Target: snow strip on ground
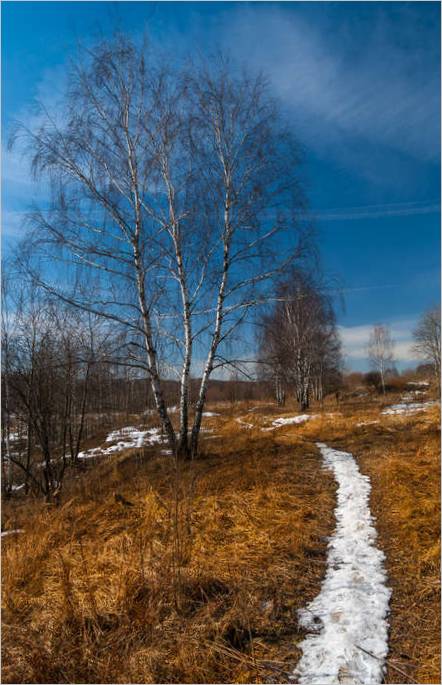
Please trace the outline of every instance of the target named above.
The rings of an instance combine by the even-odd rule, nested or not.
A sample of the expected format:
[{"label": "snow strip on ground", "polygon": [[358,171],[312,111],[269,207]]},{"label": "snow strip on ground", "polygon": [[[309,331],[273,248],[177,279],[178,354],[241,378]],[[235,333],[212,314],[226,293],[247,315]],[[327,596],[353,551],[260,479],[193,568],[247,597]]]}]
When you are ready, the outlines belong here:
[{"label": "snow strip on ground", "polygon": [[417,412],[424,411],[432,406],[433,406],[437,403],[434,401],[427,401],[429,402],[409,403],[401,403],[390,406],[383,410],[380,414],[389,415],[412,414]]},{"label": "snow strip on ground", "polygon": [[236,418],[235,421],[244,427],[248,429],[252,429],[253,428],[253,424],[245,422],[240,418]]},{"label": "snow strip on ground", "polygon": [[17,534],[24,533],[24,530],[22,529],[16,529],[14,530],[10,530],[2,531],[1,533],[1,537],[7,536],[13,534]]},{"label": "snow strip on ground", "polygon": [[272,422],[272,427],[262,428],[262,431],[269,431],[282,426],[285,425],[297,424],[302,423],[311,419],[317,418],[317,415],[302,414],[294,417],[289,417],[283,418],[285,417],[278,418]]},{"label": "snow strip on ground", "polygon": [[273,421],[272,425],[276,426],[276,427],[284,425],[296,424],[304,422],[311,419],[316,418],[316,415],[303,414],[293,417],[283,418],[279,418]]},{"label": "snow strip on ground", "polygon": [[368,477],[360,473],[357,463],[350,453],[334,450],[318,442],[325,465],[332,470],[338,484],[336,514],[337,526],[328,546],[327,571],[320,593],[307,607],[299,612],[300,623],[309,633],[299,646],[303,654],[291,679],[301,684],[316,685],[329,685],[349,682],[354,685],[374,685],[382,682],[385,660],[388,649],[388,623],[387,618],[391,591],[387,588],[383,553],[375,547],[376,534],[369,508],[370,481]]}]

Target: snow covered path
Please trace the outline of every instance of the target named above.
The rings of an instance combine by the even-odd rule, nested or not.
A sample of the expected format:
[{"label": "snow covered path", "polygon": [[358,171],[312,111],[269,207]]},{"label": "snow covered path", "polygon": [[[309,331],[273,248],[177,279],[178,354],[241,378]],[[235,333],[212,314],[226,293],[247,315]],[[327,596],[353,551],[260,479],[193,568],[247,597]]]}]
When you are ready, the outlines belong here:
[{"label": "snow covered path", "polygon": [[299,612],[300,624],[310,632],[300,644],[303,654],[291,679],[301,684],[324,685],[347,683],[354,685],[376,685],[382,682],[385,660],[388,649],[388,609],[391,592],[386,585],[386,575],[383,564],[385,555],[375,547],[376,533],[369,507],[370,482],[368,477],[360,473],[357,463],[350,453],[334,450],[318,442],[325,465],[332,470],[338,484],[336,514],[337,525],[329,544],[327,559],[327,572],[319,595],[303,610]]}]

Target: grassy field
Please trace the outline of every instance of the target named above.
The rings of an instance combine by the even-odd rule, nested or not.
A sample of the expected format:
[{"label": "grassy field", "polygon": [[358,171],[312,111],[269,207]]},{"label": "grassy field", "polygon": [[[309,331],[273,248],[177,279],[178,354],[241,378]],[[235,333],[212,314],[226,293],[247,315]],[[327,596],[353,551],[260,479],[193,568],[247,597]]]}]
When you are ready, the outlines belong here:
[{"label": "grassy field", "polygon": [[325,572],[327,538],[334,529],[335,483],[322,466],[316,440],[351,451],[372,482],[371,504],[392,590],[390,649],[386,682],[440,682],[439,528],[440,524],[439,416],[437,408],[407,417],[381,415],[379,401],[365,398],[312,410],[317,417],[305,423],[264,431],[275,417],[295,415],[293,406],[280,410],[269,404],[209,407],[220,415],[207,419],[201,459],[176,469],[171,459],[152,449],[134,450],[93,463],[66,487],[60,508],[18,498],[3,505],[4,526],[26,531],[3,538],[3,682],[286,682],[300,655],[297,645],[302,637],[295,613],[317,595]]}]

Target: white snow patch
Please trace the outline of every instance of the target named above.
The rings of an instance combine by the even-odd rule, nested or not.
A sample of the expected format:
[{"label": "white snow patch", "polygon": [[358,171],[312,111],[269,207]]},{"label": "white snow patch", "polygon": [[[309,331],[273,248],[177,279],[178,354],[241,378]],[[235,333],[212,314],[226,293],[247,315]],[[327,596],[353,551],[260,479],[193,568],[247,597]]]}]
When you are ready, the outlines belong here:
[{"label": "white snow patch", "polygon": [[130,435],[138,429],[132,426],[124,427],[111,432],[106,438],[106,442],[114,441]]},{"label": "white snow patch", "polygon": [[[9,440],[10,446],[15,446],[13,447],[17,448],[17,445],[14,443],[19,443],[25,441],[27,437],[27,431],[25,430],[20,431],[22,432],[10,432],[9,435]],[[2,432],[2,436],[3,434],[6,441],[6,432],[3,428]],[[17,452],[12,453],[15,455],[20,454]]]},{"label": "white snow patch", "polygon": [[2,531],[1,533],[1,537],[7,536],[13,534],[17,534],[24,533],[24,529],[15,529],[13,530]]},{"label": "white snow patch", "polygon": [[208,412],[203,412],[202,415],[204,417],[211,417],[220,416],[220,414],[215,412],[207,411]]},{"label": "white snow patch", "polygon": [[304,422],[318,417],[318,415],[303,414],[293,417],[289,417],[283,418],[285,417],[278,418],[273,421],[271,427],[263,428],[260,430],[265,431],[269,431],[284,425],[299,424]]},{"label": "white snow patch", "polygon": [[420,397],[428,395],[428,391],[426,390],[413,390],[405,393],[401,396],[401,401],[404,402],[412,402]]},{"label": "white snow patch", "polygon": [[78,459],[85,459],[103,455],[110,452],[111,447],[105,450],[99,447],[96,448],[91,448],[87,450],[78,452]]},{"label": "white snow patch", "polygon": [[385,660],[388,649],[388,609],[391,592],[386,585],[386,575],[383,564],[385,555],[375,547],[376,534],[369,508],[370,481],[368,477],[360,473],[357,463],[351,454],[332,449],[323,444],[318,443],[326,466],[332,470],[338,485],[336,514],[337,526],[328,548],[327,572],[319,595],[299,615],[300,624],[311,632],[300,644],[303,654],[291,679],[301,684],[316,685],[337,685],[344,682],[356,685],[374,685],[382,682]]},{"label": "white snow patch", "polygon": [[281,426],[289,426],[295,423],[303,423],[311,419],[315,419],[319,416],[316,414],[299,414],[299,416],[290,416],[285,418],[283,417],[272,421],[272,428],[262,428],[263,431],[267,431],[272,430]]},{"label": "white snow patch", "polygon": [[437,403],[434,401],[427,401],[429,402],[409,403],[401,403],[392,405],[381,411],[381,414],[388,415],[398,415],[403,414],[407,415],[416,413],[422,411],[424,411]]},{"label": "white snow patch", "polygon": [[[171,414],[178,412],[179,409],[177,405],[172,405],[174,406],[169,406],[167,407],[167,411],[170,415]],[[155,409],[148,409],[143,412],[143,415],[148,416],[157,415],[157,410]]]},{"label": "white snow patch", "polygon": [[236,418],[235,421],[247,429],[251,429],[254,427],[253,424],[245,422],[240,418]]},{"label": "white snow patch", "polygon": [[272,424],[277,427],[284,425],[297,424],[302,423],[311,419],[317,418],[317,415],[302,414],[294,417],[283,418],[279,418],[273,421]]},{"label": "white snow patch", "polygon": [[430,384],[430,382],[428,381],[424,381],[412,382],[412,381],[407,383],[408,386],[429,386]]},{"label": "white snow patch", "polygon": [[117,443],[106,448],[97,447],[78,453],[78,459],[86,459],[104,455],[104,456],[125,450],[131,448],[138,448],[155,444],[159,444],[165,442],[165,438],[162,436],[159,428],[152,428],[145,430],[140,430],[131,426],[112,431],[106,438],[106,442],[115,442]]}]

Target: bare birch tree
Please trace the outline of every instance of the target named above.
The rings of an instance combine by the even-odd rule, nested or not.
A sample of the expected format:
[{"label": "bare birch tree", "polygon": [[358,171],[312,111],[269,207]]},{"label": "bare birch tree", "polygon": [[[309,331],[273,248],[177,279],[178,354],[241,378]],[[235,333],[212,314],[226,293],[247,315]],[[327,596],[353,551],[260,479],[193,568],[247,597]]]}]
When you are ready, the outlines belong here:
[{"label": "bare birch tree", "polygon": [[313,392],[317,400],[322,400],[328,382],[339,375],[341,362],[340,345],[331,298],[327,294],[309,273],[296,269],[290,274],[290,278],[277,289],[276,302],[270,313],[263,317],[263,331],[261,347],[262,359],[273,372],[278,403],[282,387],[291,387],[302,410],[308,409]]},{"label": "bare birch tree", "polygon": [[432,364],[434,368],[434,374],[437,387],[440,391],[441,365],[441,322],[440,309],[434,307],[423,315],[413,333],[414,341],[415,339],[414,351],[418,356]]},{"label": "bare birch tree", "polygon": [[369,338],[368,349],[368,356],[372,369],[378,373],[380,378],[382,391],[385,395],[385,381],[388,370],[391,369],[394,363],[394,343],[392,339],[390,330],[387,326],[378,324],[374,326]]},{"label": "bare birch tree", "polygon": [[[222,347],[258,303],[265,301],[272,284],[304,249],[296,221],[301,201],[297,178],[299,163],[297,150],[262,77],[251,78],[219,60],[208,65],[173,69],[157,62],[144,46],[140,47],[121,35],[86,52],[83,61],[75,64],[70,72],[66,97],[55,116],[42,108],[40,127],[30,130],[22,126],[18,130],[25,138],[35,174],[50,179],[52,191],[50,210],[35,209],[30,216],[31,234],[27,241],[26,267],[37,284],[65,302],[106,320],[125,333],[127,345],[117,362],[147,373],[163,430],[175,455],[196,455],[208,381],[213,371],[227,363]],[[180,378],[180,423],[177,435],[165,403],[164,378]],[[191,368],[203,367],[192,428],[189,424],[189,391]]]}]

